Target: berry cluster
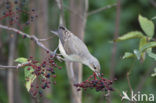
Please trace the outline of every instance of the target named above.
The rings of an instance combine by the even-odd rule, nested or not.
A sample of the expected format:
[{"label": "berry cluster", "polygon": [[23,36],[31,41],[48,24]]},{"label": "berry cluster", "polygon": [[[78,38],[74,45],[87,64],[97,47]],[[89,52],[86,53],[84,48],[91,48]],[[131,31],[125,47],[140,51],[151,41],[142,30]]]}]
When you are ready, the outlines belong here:
[{"label": "berry cluster", "polygon": [[97,77],[95,73],[92,74],[94,75],[92,75],[85,81],[84,81],[81,83],[74,84],[75,87],[77,87],[77,91],[80,91],[81,89],[82,87],[82,89],[87,90],[87,88],[92,88],[90,89],[95,88],[96,90],[97,91],[113,91],[114,90],[111,86],[113,82],[114,81],[103,78],[103,74],[102,73],[100,77]]},{"label": "berry cluster", "polygon": [[[9,24],[8,22],[9,26],[11,26],[15,24],[20,28],[18,29],[24,29],[22,28],[28,25],[35,20],[38,16],[37,14],[36,16],[35,9],[33,9],[28,12],[29,11],[21,7],[24,7],[25,3],[25,0],[21,1],[16,0],[13,2],[6,1],[5,3],[5,7],[4,10],[0,16],[0,21],[5,19],[8,18]],[[25,18],[26,18],[24,21],[24,23],[19,23],[19,22],[22,18],[22,14],[24,17]]]},{"label": "berry cluster", "polygon": [[[31,86],[30,93],[33,95],[31,96],[36,96],[37,94],[41,96],[42,96],[42,90],[50,87],[50,86],[52,82],[55,86],[56,82],[54,79],[56,78],[56,74],[55,73],[56,69],[60,69],[58,70],[63,69],[55,63],[54,58],[53,56],[49,56],[41,63],[40,63],[37,61],[32,58],[34,57],[30,57],[29,60],[30,62],[31,60],[31,63],[27,65],[26,66],[28,71],[32,69],[33,69],[33,72],[31,74],[36,76],[37,80],[36,78],[36,82],[31,84]],[[27,80],[27,82],[31,79],[29,78],[25,79]],[[48,51],[47,53],[49,53]]]}]

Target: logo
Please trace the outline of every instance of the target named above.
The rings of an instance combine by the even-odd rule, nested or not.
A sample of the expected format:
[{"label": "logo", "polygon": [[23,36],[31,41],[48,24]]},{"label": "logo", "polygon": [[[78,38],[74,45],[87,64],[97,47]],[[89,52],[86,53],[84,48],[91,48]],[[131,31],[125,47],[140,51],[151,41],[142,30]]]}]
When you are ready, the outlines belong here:
[{"label": "logo", "polygon": [[136,101],[154,101],[155,100],[154,95],[155,94],[143,94],[139,91],[136,93],[133,92],[135,91],[131,91],[131,95],[129,97],[128,95],[125,91],[121,92],[123,93],[122,99],[121,100]]}]

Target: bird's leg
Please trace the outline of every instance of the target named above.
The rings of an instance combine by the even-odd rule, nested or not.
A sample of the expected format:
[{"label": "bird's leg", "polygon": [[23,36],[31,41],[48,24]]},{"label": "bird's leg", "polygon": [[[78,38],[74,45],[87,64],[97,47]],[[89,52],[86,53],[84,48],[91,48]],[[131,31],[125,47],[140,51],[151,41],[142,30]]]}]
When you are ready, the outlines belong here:
[{"label": "bird's leg", "polygon": [[56,54],[59,56],[64,56],[61,54]]},{"label": "bird's leg", "polygon": [[60,62],[65,61],[66,61],[66,59],[60,56],[57,56],[57,58]]},{"label": "bird's leg", "polygon": [[56,56],[57,55],[57,58],[60,62],[65,61],[66,61],[62,56],[61,58],[62,54],[57,54],[57,49],[58,51],[59,46],[56,46],[58,47],[54,50],[53,55]]}]

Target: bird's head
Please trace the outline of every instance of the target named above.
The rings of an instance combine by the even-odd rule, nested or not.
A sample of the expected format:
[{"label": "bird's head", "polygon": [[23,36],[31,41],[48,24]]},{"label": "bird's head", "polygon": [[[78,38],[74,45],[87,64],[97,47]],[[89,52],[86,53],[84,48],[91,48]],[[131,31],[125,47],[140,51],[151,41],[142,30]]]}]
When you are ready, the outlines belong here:
[{"label": "bird's head", "polygon": [[63,33],[63,34],[67,32],[68,31],[66,27],[62,26],[59,26],[58,28],[58,32]]},{"label": "bird's head", "polygon": [[97,76],[100,76],[100,69],[101,69],[99,61],[94,57],[91,57],[93,58],[89,60],[89,66],[91,69],[92,70],[96,73]]},{"label": "bird's head", "polygon": [[67,29],[63,26],[59,26],[58,29],[61,30],[65,30]]},{"label": "bird's head", "polygon": [[59,26],[58,31],[59,35],[62,35],[59,37],[61,37],[65,38],[69,36],[71,32],[65,27],[63,26]]},{"label": "bird's head", "polygon": [[57,36],[59,36],[60,32],[61,34],[64,33],[62,34],[66,33],[67,29],[63,26],[59,26],[57,31],[50,31]]}]

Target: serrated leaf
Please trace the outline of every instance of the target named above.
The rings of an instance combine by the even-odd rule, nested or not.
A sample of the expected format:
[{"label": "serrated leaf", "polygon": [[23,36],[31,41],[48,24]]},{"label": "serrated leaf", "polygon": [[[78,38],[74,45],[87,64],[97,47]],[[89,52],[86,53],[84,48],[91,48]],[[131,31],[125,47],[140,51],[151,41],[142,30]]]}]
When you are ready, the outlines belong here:
[{"label": "serrated leaf", "polygon": [[139,19],[138,17],[140,25],[142,29],[146,34],[148,36],[152,38],[154,34],[154,23],[150,20],[140,15],[139,14]]},{"label": "serrated leaf", "polygon": [[150,42],[146,43],[146,44],[141,47],[143,48],[140,48],[140,53],[141,53],[150,48],[156,47],[156,42]]},{"label": "serrated leaf", "polygon": [[134,54],[129,52],[125,52],[124,57],[123,55],[122,59],[126,59],[134,56]]},{"label": "serrated leaf", "polygon": [[145,36],[141,33],[143,32],[135,31],[131,31],[133,32],[129,32],[125,34],[122,36],[118,37],[115,41],[116,42],[125,40],[137,38],[141,38]]},{"label": "serrated leaf", "polygon": [[134,49],[134,51],[133,51],[136,56],[139,61],[141,56],[141,55],[139,51],[140,50]]},{"label": "serrated leaf", "polygon": [[[31,85],[36,78],[36,75],[32,74],[33,71],[34,73],[34,69],[32,67],[26,66],[24,69],[25,78],[26,82],[26,85],[25,83],[27,91],[29,92],[29,91],[31,87]],[[30,70],[27,69],[30,68]]]},{"label": "serrated leaf", "polygon": [[21,58],[17,58],[15,61],[15,62],[24,63],[28,62],[28,59],[23,57],[19,57]]}]

